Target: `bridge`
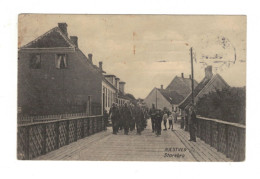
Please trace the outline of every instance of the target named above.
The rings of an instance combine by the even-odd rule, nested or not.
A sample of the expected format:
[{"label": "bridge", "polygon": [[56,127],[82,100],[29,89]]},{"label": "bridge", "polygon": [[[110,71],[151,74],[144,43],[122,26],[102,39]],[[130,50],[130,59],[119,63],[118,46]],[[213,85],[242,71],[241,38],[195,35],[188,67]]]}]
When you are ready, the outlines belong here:
[{"label": "bridge", "polygon": [[180,119],[174,125],[174,129],[170,130],[162,131],[162,135],[158,137],[152,132],[150,119],[147,121],[148,125],[141,135],[136,135],[136,129],[125,136],[121,130],[117,135],[112,134],[112,130],[110,126],[105,131],[104,122],[102,116],[90,116],[86,117],[76,117],[68,119],[62,119],[43,122],[38,122],[18,125],[18,150],[17,154],[18,159],[49,160],[80,160],[103,161],[240,161],[244,160],[245,147],[245,126],[238,124],[230,123],[213,119],[198,117],[197,136],[197,142],[193,142],[189,141],[189,133],[180,127]]}]

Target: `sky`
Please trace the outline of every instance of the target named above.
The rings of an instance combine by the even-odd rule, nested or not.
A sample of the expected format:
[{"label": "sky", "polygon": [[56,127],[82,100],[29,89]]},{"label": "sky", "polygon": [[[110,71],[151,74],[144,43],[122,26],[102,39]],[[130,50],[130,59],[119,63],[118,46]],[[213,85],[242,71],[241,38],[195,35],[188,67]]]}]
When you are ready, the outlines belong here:
[{"label": "sky", "polygon": [[78,36],[78,47],[86,54],[93,53],[93,63],[97,65],[99,61],[103,61],[103,69],[109,74],[114,74],[122,80],[126,82],[125,91],[132,94],[137,98],[145,98],[154,87],[159,87],[162,85],[166,88],[173,78],[184,73],[184,77],[188,77],[191,73],[191,57],[190,50],[191,46],[193,50],[194,68],[194,77],[199,83],[204,76],[204,67],[208,65],[213,65],[213,73],[219,73],[230,86],[241,87],[246,85],[246,16],[184,16],[180,15],[176,16],[172,15],[53,15],[28,14],[19,16],[18,31],[18,47],[23,46],[54,27],[60,22],[66,22],[68,25],[68,32],[69,36]]}]

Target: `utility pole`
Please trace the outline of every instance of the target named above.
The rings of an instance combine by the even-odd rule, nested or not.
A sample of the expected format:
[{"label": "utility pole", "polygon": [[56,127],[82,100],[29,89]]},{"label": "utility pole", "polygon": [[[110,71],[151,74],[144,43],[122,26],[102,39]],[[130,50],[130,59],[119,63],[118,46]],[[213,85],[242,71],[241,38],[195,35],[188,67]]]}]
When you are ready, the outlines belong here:
[{"label": "utility pole", "polygon": [[157,108],[157,87],[156,89],[156,110]]},{"label": "utility pole", "polygon": [[191,92],[192,101],[192,105],[194,105],[194,81],[193,66],[193,56],[192,47],[190,48],[191,60],[191,83],[192,81],[191,85],[192,93]]}]

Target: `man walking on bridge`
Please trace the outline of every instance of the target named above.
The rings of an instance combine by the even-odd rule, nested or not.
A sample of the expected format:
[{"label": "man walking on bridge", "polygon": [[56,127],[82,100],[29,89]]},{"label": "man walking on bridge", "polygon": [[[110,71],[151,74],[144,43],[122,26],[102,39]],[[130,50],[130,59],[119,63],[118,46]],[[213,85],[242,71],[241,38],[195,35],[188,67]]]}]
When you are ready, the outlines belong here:
[{"label": "man walking on bridge", "polygon": [[155,130],[155,121],[156,111],[155,106],[156,105],[152,104],[152,107],[149,112],[151,118],[152,128],[152,132],[156,131]]},{"label": "man walking on bridge", "polygon": [[136,119],[135,117],[136,121],[137,133],[139,135],[141,135],[141,131],[143,130],[144,126],[144,115],[140,105],[137,104],[136,109],[135,107],[136,113]]},{"label": "man walking on bridge", "polygon": [[164,130],[167,130],[167,120],[168,118],[167,111],[164,111],[163,117],[164,127],[165,127]]},{"label": "man walking on bridge", "polygon": [[160,110],[156,110],[155,121],[155,131],[157,136],[161,135],[161,127],[162,119],[162,115]]},{"label": "man walking on bridge", "polygon": [[116,135],[118,131],[118,124],[119,120],[118,122],[119,118],[119,111],[115,104],[116,103],[113,103],[111,109],[110,107],[109,115],[111,119],[112,123],[113,133],[114,134]]},{"label": "man walking on bridge", "polygon": [[124,122],[123,127],[124,125],[124,134],[127,135],[128,135],[129,130],[130,126],[130,123],[132,119],[132,114],[130,109],[128,105],[126,104],[128,103],[125,103],[122,109],[123,118]]},{"label": "man walking on bridge", "polygon": [[196,128],[197,120],[195,110],[193,104],[189,109],[189,116],[188,120],[189,118],[188,122],[189,124],[190,140],[188,141],[192,141],[196,142]]}]

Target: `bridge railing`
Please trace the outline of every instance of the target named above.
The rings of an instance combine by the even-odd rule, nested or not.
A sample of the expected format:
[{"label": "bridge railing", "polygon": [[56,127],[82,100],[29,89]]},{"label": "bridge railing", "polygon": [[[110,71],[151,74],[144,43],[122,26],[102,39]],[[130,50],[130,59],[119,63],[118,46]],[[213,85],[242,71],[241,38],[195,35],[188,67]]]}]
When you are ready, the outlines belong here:
[{"label": "bridge railing", "polygon": [[199,116],[197,116],[198,121],[197,124],[197,130],[196,135],[202,140],[209,144],[220,152],[224,153],[228,158],[230,158],[235,161],[241,161],[245,160],[245,132],[246,128],[245,125],[223,121],[216,119],[212,119]]},{"label": "bridge railing", "polygon": [[63,119],[41,122],[37,122],[25,124],[18,124],[17,141],[17,158],[21,160],[29,160],[57,149],[68,144],[76,141],[85,137],[101,131],[105,129],[105,123],[104,125],[103,115],[97,116],[74,117],[67,119]]},{"label": "bridge railing", "polygon": [[55,120],[67,118],[80,117],[82,117],[91,116],[86,113],[69,113],[67,114],[62,114],[48,115],[32,116],[18,116],[18,124],[24,124],[38,122],[43,122]]}]

